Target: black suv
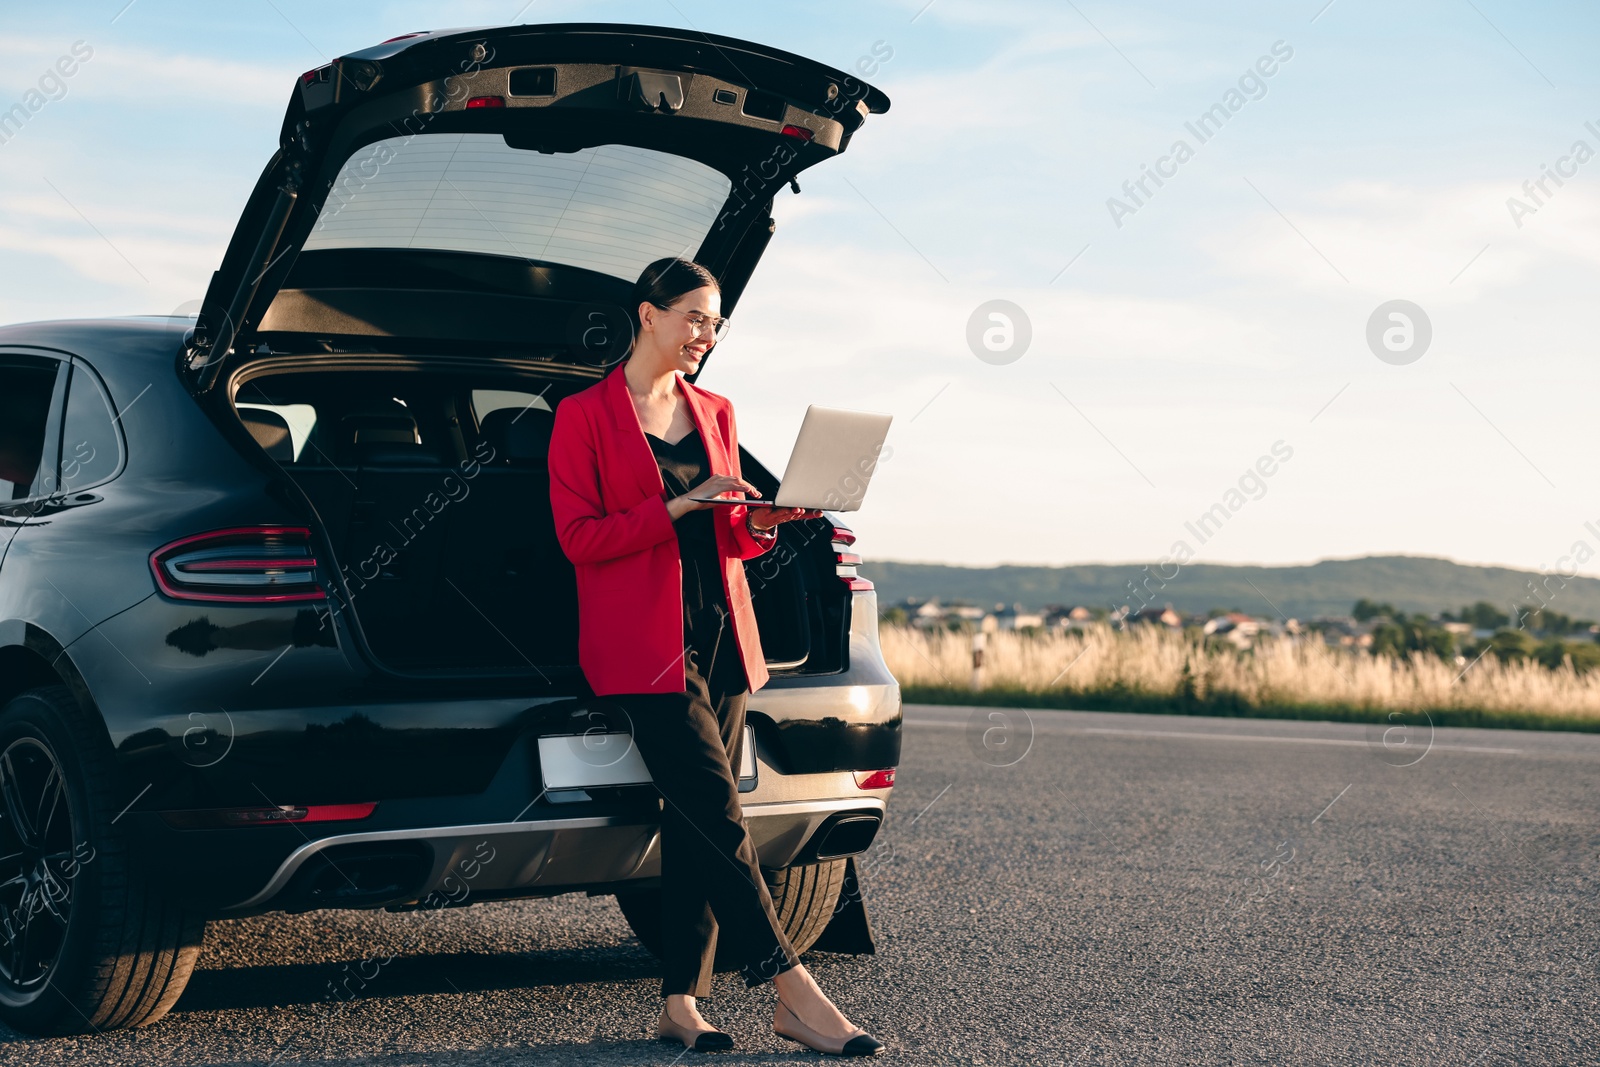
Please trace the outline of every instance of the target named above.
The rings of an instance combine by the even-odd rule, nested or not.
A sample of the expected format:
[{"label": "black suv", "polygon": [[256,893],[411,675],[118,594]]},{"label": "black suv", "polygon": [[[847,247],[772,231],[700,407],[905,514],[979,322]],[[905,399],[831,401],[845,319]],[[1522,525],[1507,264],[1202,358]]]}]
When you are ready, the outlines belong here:
[{"label": "black suv", "polygon": [[[209,919],[321,908],[426,908],[577,891],[614,895],[644,945],[658,945],[659,802],[618,710],[590,692],[577,666],[575,581],[549,515],[547,452],[555,405],[627,356],[625,300],[643,265],[665,255],[691,255],[716,272],[731,310],[773,233],[772,201],[805,168],[837,155],[886,96],[838,70],[747,42],[669,29],[576,24],[411,34],[301,75],[272,155],[196,316],[41,323],[0,329],[0,892],[0,1020],[36,1034],[139,1025],[164,1015],[185,987]],[[778,547],[746,565],[772,680],[751,698],[740,789],[776,905],[797,948],[872,949],[852,865],[878,833],[900,752],[900,693],[879,652],[873,586],[857,575],[852,532],[832,517],[784,525]],[[750,454],[740,454],[745,476],[768,493],[777,481]]]}]

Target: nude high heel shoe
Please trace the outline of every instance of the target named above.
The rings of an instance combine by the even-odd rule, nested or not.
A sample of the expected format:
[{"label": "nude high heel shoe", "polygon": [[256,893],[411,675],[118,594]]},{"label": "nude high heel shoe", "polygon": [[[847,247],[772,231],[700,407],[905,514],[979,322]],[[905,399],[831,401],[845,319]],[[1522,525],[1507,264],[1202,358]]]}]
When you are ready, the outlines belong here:
[{"label": "nude high heel shoe", "polygon": [[817,1032],[804,1023],[782,1000],[780,995],[779,1002],[782,1015],[787,1016],[783,1028],[779,1028],[778,1021],[774,1021],[774,1032],[788,1039],[805,1045],[821,1053],[844,1056],[867,1056],[879,1054],[885,1046],[859,1027],[844,1038],[829,1038]]}]

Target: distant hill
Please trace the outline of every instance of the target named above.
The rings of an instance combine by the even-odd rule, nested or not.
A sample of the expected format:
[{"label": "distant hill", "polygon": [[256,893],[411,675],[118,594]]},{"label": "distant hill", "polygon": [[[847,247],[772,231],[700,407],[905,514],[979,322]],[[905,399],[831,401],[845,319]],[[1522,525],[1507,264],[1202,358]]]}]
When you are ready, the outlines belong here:
[{"label": "distant hill", "polygon": [[[1148,581],[1151,604],[1170,604],[1182,613],[1203,613],[1213,608],[1236,609],[1255,615],[1273,615],[1271,604],[1290,618],[1348,614],[1356,600],[1367,597],[1407,612],[1456,611],[1479,600],[1491,602],[1508,615],[1513,604],[1529,608],[1541,606],[1528,584],[1543,579],[1538,573],[1504,568],[1463,565],[1438,557],[1374,556],[1293,566],[1188,564],[1161,588],[1159,573],[1171,574],[1175,564],[1162,571],[1140,564],[970,567],[870,560],[861,570],[878,588],[880,608],[886,608],[906,597],[934,597],[944,601],[961,600],[981,606],[1017,603],[1036,609],[1052,604],[1110,607],[1138,603],[1126,583]],[[1544,597],[1550,610],[1576,618],[1600,620],[1600,578],[1550,576]]]}]

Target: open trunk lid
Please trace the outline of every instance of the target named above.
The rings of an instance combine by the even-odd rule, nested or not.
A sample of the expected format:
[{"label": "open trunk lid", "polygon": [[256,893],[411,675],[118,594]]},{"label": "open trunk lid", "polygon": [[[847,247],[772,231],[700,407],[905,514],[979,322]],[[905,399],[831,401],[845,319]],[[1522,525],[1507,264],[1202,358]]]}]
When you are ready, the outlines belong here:
[{"label": "open trunk lid", "polygon": [[607,24],[561,24],[415,34],[343,57],[301,76],[289,105],[277,150],[253,192],[206,296],[182,366],[194,393],[209,391],[235,356],[283,336],[403,351],[411,344],[436,353],[457,345],[589,366],[604,366],[625,356],[629,339],[623,303],[642,266],[667,254],[697,258],[719,276],[725,314],[735,305],[772,232],[771,198],[803,170],[843,151],[868,114],[888,110],[888,97],[848,74],[779,50],[693,31]]}]

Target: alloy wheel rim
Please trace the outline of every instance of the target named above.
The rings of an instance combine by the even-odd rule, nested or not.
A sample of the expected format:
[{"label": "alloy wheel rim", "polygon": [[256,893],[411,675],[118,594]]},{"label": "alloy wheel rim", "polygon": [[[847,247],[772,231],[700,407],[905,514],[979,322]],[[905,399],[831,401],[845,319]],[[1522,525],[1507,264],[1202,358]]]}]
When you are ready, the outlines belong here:
[{"label": "alloy wheel rim", "polygon": [[16,992],[28,992],[40,987],[50,976],[66,938],[77,870],[74,854],[71,803],[59,762],[49,747],[38,738],[26,737],[12,741],[0,754],[0,978]]}]

